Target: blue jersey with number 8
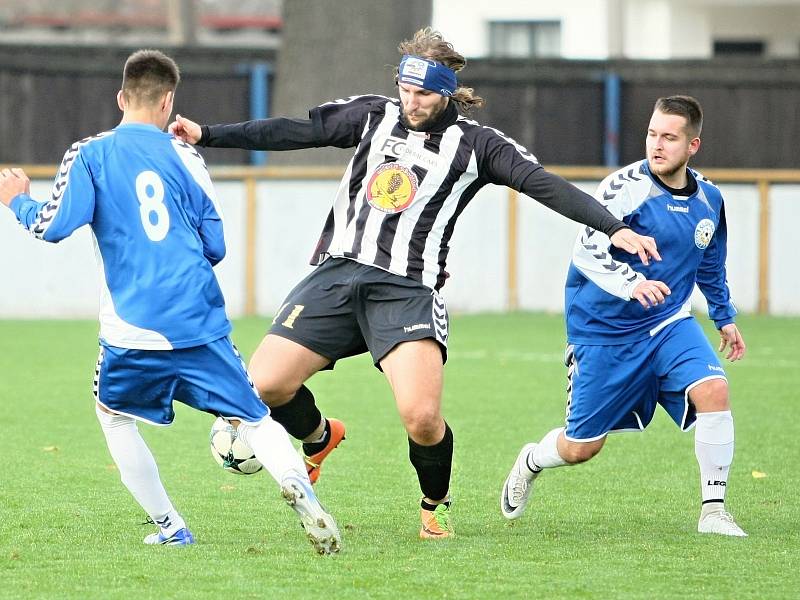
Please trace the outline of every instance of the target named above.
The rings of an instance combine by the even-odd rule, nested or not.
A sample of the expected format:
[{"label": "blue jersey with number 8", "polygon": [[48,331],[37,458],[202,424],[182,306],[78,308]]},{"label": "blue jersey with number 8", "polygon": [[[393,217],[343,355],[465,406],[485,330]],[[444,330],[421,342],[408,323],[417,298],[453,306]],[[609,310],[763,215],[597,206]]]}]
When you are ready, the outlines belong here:
[{"label": "blue jersey with number 8", "polygon": [[10,204],[20,223],[39,239],[56,243],[87,223],[92,228],[100,274],[100,339],[105,345],[148,350],[194,347],[208,343],[229,334],[231,326],[225,312],[223,297],[212,267],[225,256],[222,216],[205,163],[194,148],[149,124],[126,124],[75,143],[66,152],[47,202],[37,202],[23,193]]}]

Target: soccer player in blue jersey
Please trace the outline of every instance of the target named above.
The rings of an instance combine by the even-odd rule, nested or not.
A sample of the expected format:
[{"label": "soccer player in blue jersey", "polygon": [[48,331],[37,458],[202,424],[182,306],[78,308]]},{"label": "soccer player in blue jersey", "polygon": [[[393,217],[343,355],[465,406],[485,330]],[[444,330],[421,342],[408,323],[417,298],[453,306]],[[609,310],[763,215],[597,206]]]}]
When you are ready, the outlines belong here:
[{"label": "soccer player in blue jersey", "polygon": [[280,485],[285,499],[295,509],[312,543],[320,554],[339,551],[340,535],[334,519],[322,508],[313,491],[303,463],[283,427],[273,420],[260,399],[229,336],[231,327],[213,268],[225,255],[222,215],[204,160],[192,147],[163,131],[171,114],[180,72],[173,60],[157,50],[140,50],[128,57],[117,102],[124,115],[118,127],[72,144],[64,156],[49,199],[39,203],[29,196],[29,180],[20,168],[0,171],[0,201],[9,206],[21,224],[40,240],[57,243],[87,223],[92,229],[100,275],[100,348],[94,383],[97,416],[123,483],[160,529],[143,540],[146,544],[187,545],[195,539],[165,491],[154,459],[138,430],[136,421],[168,426],[174,418],[173,400],[233,421],[241,438]]},{"label": "soccer player in blue jersey", "polygon": [[590,228],[583,229],[576,242],[566,284],[565,313],[568,341],[565,358],[569,378],[566,425],[548,432],[540,442],[523,446],[504,485],[499,502],[506,519],[520,518],[530,498],[535,480],[544,469],[586,462],[601,450],[609,432],[644,430],[660,404],[683,431],[695,427],[695,453],[699,465],[702,501],[698,532],[746,537],[724,506],[725,494],[734,451],[734,427],[724,369],[690,310],[690,297],[696,283],[705,297],[721,339],[719,349],[733,362],[745,355],[745,343],[733,320],[736,314],[726,279],[726,222],[722,195],[716,186],[686,165],[699,148],[703,114],[698,101],[685,95],[658,99],[646,135],[646,158],[610,174],[598,187],[595,198],[637,232],[657,238],[663,261],[644,265],[635,256],[625,255],[610,246],[607,236]]}]

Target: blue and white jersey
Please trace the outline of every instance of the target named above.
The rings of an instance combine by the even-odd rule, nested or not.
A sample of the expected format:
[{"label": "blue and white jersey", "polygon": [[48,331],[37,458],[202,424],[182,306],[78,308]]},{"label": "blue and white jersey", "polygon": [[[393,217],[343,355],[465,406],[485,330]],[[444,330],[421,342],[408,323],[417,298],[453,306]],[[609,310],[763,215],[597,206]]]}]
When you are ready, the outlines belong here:
[{"label": "blue and white jersey", "polygon": [[[691,196],[674,196],[653,178],[646,160],[626,166],[605,178],[596,191],[595,198],[637,233],[655,237],[662,259],[645,266],[637,256],[611,246],[609,237],[587,227],[578,234],[564,292],[568,343],[591,345],[615,345],[646,339],[676,320],[690,316],[690,297],[696,283],[708,302],[709,314],[718,328],[734,321],[736,310],[731,300],[726,278],[726,224],[723,200],[720,190],[696,171],[689,169],[689,176],[696,178],[697,188]],[[663,304],[646,309],[630,296],[636,286],[645,279],[664,281],[672,291]]]},{"label": "blue and white jersey", "polygon": [[100,341],[106,345],[132,349],[159,350],[200,346],[227,335],[232,328],[225,312],[223,296],[212,268],[225,254],[222,216],[203,158],[190,146],[149,124],[126,124],[75,143],[66,152],[47,202],[37,202],[23,193],[10,204],[20,223],[39,239],[57,243],[87,223],[92,229],[100,274]]}]

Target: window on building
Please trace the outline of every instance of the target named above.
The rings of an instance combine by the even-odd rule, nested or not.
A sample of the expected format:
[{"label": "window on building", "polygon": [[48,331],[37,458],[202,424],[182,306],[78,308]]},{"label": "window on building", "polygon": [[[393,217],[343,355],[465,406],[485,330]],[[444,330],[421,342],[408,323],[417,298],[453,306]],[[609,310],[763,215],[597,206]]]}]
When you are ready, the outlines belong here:
[{"label": "window on building", "polygon": [[765,51],[765,43],[762,41],[757,41],[715,40],[713,44],[713,52],[714,56],[763,56]]},{"label": "window on building", "polygon": [[561,44],[561,25],[559,21],[504,21],[502,22],[489,22],[490,56],[508,58],[549,57],[555,57],[560,56]]}]

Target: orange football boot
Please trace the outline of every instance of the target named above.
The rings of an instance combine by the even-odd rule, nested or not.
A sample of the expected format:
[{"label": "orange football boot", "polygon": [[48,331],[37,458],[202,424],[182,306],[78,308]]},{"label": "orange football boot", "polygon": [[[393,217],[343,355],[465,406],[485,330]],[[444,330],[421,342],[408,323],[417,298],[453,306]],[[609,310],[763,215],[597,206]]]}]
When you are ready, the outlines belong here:
[{"label": "orange football boot", "polygon": [[333,418],[329,418],[330,429],[329,438],[325,447],[321,451],[309,456],[303,455],[304,460],[309,478],[312,484],[316,483],[320,476],[321,464],[324,459],[334,450],[345,437],[345,427],[342,421]]},{"label": "orange football boot", "polygon": [[441,539],[455,536],[452,524],[449,519],[451,515],[449,506],[445,504],[438,504],[434,510],[430,511],[423,508],[420,509],[420,514],[422,525],[419,535],[421,539]]}]

